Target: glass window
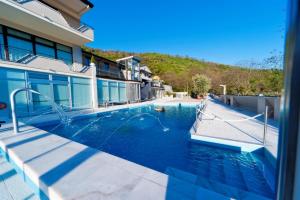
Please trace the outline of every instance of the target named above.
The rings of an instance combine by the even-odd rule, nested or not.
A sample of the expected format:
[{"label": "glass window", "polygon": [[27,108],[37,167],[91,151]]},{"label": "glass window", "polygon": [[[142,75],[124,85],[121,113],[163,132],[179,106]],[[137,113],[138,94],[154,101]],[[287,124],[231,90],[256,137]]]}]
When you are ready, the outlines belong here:
[{"label": "glass window", "polygon": [[126,84],[124,83],[119,83],[119,101],[122,102],[126,102],[127,101],[126,94]]},{"label": "glass window", "polygon": [[60,50],[65,52],[72,53],[72,48],[64,45],[58,44],[57,45],[57,50]]},{"label": "glass window", "polygon": [[68,85],[64,84],[55,84],[53,85],[54,99],[55,103],[58,103],[56,104],[64,106],[69,107],[69,92]]},{"label": "glass window", "polygon": [[[1,89],[0,96],[1,102],[3,102],[10,106],[10,96],[11,92],[18,88],[24,88],[26,85],[25,76],[25,72],[20,70],[12,70],[5,68],[0,68],[0,81]],[[21,92],[16,95],[16,111],[18,116],[26,116],[28,113],[27,101],[27,97],[26,92]],[[0,110],[0,117],[10,116],[10,109],[3,109],[5,110]]]},{"label": "glass window", "polygon": [[40,38],[35,38],[36,44],[36,54],[39,55],[52,58],[55,58],[55,55],[54,42],[52,42],[48,40]]},{"label": "glass window", "polygon": [[68,82],[68,77],[67,76],[53,75],[52,76],[52,80],[55,81],[55,80],[59,81],[63,81]]},{"label": "glass window", "polygon": [[38,79],[47,80],[48,82],[49,78],[49,75],[45,73],[38,73],[34,72],[30,72],[29,71],[28,76],[30,80],[34,79]]},{"label": "glass window", "polygon": [[109,71],[109,63],[104,63],[103,68],[104,71]]},{"label": "glass window", "polygon": [[73,60],[72,55],[72,49],[73,48],[69,47],[59,44],[57,44],[57,58],[63,61],[68,64],[72,64]]},{"label": "glass window", "polygon": [[4,59],[5,57],[4,58],[5,54],[4,55],[5,51],[3,43],[4,43],[3,38],[2,30],[2,26],[0,24],[0,59]]},{"label": "glass window", "polygon": [[20,61],[28,56],[33,54],[33,52],[32,43],[29,41],[13,37],[9,36],[8,37],[8,43],[9,55],[9,59],[12,61],[16,61],[16,62]]},{"label": "glass window", "polygon": [[54,42],[52,42],[48,40],[40,38],[36,37],[38,38],[35,38],[35,40],[37,43],[52,47],[54,47]]},{"label": "glass window", "polygon": [[110,96],[109,100],[112,102],[119,102],[118,86],[117,82],[109,82],[109,92]]},{"label": "glass window", "polygon": [[72,84],[71,84],[73,108],[90,108],[92,104],[92,102],[90,90],[90,79],[72,77]]},{"label": "glass window", "polygon": [[36,44],[36,54],[39,55],[52,58],[55,58],[55,51],[53,47],[50,47],[39,44]]},{"label": "glass window", "polygon": [[11,29],[8,28],[7,31],[9,35],[15,36],[29,40],[31,40],[31,35],[26,33]]},{"label": "glass window", "polygon": [[105,102],[109,101],[109,91],[108,82],[106,81],[99,80],[97,81],[98,97],[98,101],[100,104],[104,104]]},{"label": "glass window", "polygon": [[57,53],[57,57],[58,59],[63,61],[68,64],[72,64],[72,55],[73,54],[62,51],[58,50]]},{"label": "glass window", "polygon": [[37,91],[41,93],[41,95],[35,94],[33,92],[32,97],[33,108],[35,111],[38,110],[47,108],[51,109],[51,101],[50,103],[48,99],[51,97],[49,97],[50,91],[50,84],[48,83],[31,83],[31,87],[32,89]]},{"label": "glass window", "polygon": [[83,57],[83,65],[86,66],[90,66],[90,62],[91,58],[85,55]]}]

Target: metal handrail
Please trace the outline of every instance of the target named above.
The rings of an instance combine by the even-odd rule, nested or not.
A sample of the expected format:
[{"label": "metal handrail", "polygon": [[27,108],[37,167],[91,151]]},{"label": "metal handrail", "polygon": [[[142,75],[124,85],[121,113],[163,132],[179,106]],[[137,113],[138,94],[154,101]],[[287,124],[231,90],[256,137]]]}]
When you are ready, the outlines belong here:
[{"label": "metal handrail", "polygon": [[10,102],[11,106],[12,118],[14,133],[17,134],[19,131],[18,123],[16,115],[15,104],[15,98],[16,94],[17,94],[22,91],[28,91],[36,94],[40,94],[40,93],[30,88],[20,88],[22,89],[17,89],[12,92],[10,96]]},{"label": "metal handrail", "polygon": [[[71,25],[68,23],[69,26],[64,25],[66,24],[59,23],[58,21],[54,21],[57,23],[65,27],[74,29],[75,30],[81,33],[82,33],[89,29],[94,30],[91,26],[81,21],[78,22],[80,23],[78,27]],[[35,13],[41,16],[47,18],[45,19],[50,19],[40,13],[36,12],[33,11],[23,6],[22,4],[23,4],[27,1],[17,0],[11,0],[14,2],[18,3],[23,8],[27,10]],[[63,17],[61,13],[53,8],[42,2],[37,0],[30,0],[42,5],[55,12],[61,16]],[[86,29],[83,29],[83,27],[86,27]]]},{"label": "metal handrail", "polygon": [[[34,51],[30,51],[30,50],[17,47],[10,46],[4,45],[0,45],[0,60],[3,60],[13,62],[22,63],[22,61],[21,60],[27,56],[40,56],[48,59],[52,59],[57,61],[61,61],[65,63],[70,68],[74,67],[72,65],[72,64],[67,63],[64,61],[60,59],[57,59],[46,55],[37,55],[32,52]],[[20,56],[20,58],[14,58],[18,53]],[[9,50],[8,51],[8,52],[5,51]]]}]

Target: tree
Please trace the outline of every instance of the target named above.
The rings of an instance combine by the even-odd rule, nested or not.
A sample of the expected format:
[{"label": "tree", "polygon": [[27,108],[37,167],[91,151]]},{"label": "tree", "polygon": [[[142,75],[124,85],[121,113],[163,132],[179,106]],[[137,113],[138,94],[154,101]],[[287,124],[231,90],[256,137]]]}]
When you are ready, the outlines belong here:
[{"label": "tree", "polygon": [[192,77],[193,87],[193,93],[198,96],[205,96],[207,94],[211,87],[211,79],[204,75],[196,74],[196,75]]}]

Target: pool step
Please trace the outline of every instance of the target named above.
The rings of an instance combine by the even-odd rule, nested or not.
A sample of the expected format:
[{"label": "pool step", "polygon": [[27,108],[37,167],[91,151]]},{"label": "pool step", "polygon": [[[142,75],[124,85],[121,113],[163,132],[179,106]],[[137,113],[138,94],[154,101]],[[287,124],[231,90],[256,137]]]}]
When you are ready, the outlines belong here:
[{"label": "pool step", "polygon": [[223,195],[229,198],[242,199],[253,200],[251,199],[262,200],[270,200],[269,198],[249,192],[245,190],[240,189],[215,181],[209,180],[207,179],[185,171],[174,168],[169,167],[166,171],[166,173],[170,176],[175,177],[192,185],[195,186],[201,187],[209,190]]},{"label": "pool step", "polygon": [[[264,166],[259,166],[260,163],[255,161],[253,157],[249,154],[245,154],[245,155],[250,163],[253,162],[252,168],[247,167],[239,163],[240,173],[241,171],[242,176],[244,179],[249,191],[260,194],[266,196],[270,198],[274,198],[275,195],[273,190],[267,182],[263,172],[262,173],[263,167]],[[264,190],[260,190],[257,188],[264,188]],[[250,187],[254,185],[258,187]]]}]

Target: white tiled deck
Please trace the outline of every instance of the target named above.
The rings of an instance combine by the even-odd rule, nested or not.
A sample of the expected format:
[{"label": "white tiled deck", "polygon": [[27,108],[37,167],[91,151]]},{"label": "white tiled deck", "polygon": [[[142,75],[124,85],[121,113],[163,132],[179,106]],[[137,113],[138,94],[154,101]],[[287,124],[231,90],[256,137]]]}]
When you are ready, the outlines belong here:
[{"label": "white tiled deck", "polygon": [[0,154],[0,199],[3,200],[39,200],[38,196],[34,193],[32,189],[23,181],[21,176],[17,174],[16,170],[7,162],[6,162],[4,158]]},{"label": "white tiled deck", "polygon": [[[239,122],[226,122],[218,120],[213,119],[215,115],[218,119],[229,120],[239,120],[254,116],[257,114],[248,111],[231,107],[217,101],[208,98],[207,102],[207,106],[205,112],[209,115],[204,115],[202,120],[194,124],[194,128],[192,131],[192,139],[200,140],[204,141],[211,142],[238,147],[246,151],[252,151],[264,146],[263,145],[264,125],[263,120],[263,116],[258,119],[253,119],[245,121]],[[277,157],[278,126],[278,122],[273,120],[269,119],[268,124],[265,147],[270,151],[275,158]]]}]

